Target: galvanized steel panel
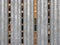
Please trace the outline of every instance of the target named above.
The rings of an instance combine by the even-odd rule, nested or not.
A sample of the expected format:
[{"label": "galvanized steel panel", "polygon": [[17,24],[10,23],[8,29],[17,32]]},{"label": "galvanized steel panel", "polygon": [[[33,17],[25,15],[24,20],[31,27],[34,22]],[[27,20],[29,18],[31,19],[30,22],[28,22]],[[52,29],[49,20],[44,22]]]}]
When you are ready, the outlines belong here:
[{"label": "galvanized steel panel", "polygon": [[8,11],[7,7],[8,9],[7,4],[8,1],[6,0],[0,0],[0,45],[8,45],[8,33],[7,35],[8,31],[8,24],[7,26],[8,22],[7,19],[9,18],[7,17],[8,15],[7,11]]},{"label": "galvanized steel panel", "polygon": [[58,36],[58,43],[57,41],[58,45],[60,45],[60,0],[59,0],[57,5],[58,7],[58,12],[57,10],[58,14],[58,18],[57,16],[58,20],[57,23],[58,21],[57,27],[58,25],[57,34],[58,32],[57,38]]},{"label": "galvanized steel panel", "polygon": [[51,13],[51,24],[50,22],[51,26],[51,36],[50,41],[51,39],[51,45],[60,45],[60,0],[51,0],[51,11],[50,9]]},{"label": "galvanized steel panel", "polygon": [[33,40],[34,36],[33,33],[34,29],[32,28],[34,28],[34,24],[33,15],[33,0],[24,0],[24,45],[34,45],[34,41]]},{"label": "galvanized steel panel", "polygon": [[19,0],[11,0],[11,45],[21,45],[21,9],[20,11],[21,8],[21,4],[20,6],[21,1]]},{"label": "galvanized steel panel", "polygon": [[47,7],[48,3],[47,0],[38,0],[37,3],[38,7],[37,5],[37,45],[48,45],[48,5]]}]

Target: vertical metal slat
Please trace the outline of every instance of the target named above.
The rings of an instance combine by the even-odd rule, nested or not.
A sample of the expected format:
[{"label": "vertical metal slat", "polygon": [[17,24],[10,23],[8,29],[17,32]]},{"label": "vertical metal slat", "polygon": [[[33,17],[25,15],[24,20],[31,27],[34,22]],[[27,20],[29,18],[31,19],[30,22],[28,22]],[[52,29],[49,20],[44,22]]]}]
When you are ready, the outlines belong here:
[{"label": "vertical metal slat", "polygon": [[7,23],[8,15],[8,11],[7,13],[8,9],[7,2],[9,1],[6,0],[0,0],[0,45],[8,45],[8,27],[7,29],[8,25],[8,21]]},{"label": "vertical metal slat", "polygon": [[38,2],[37,6],[38,4],[37,9],[38,9],[37,12],[38,12],[37,15],[37,45],[48,45],[48,31],[47,33],[48,29],[48,26],[47,28],[48,24],[48,11],[47,13],[48,9],[47,3],[48,4],[47,0],[38,0],[37,4]]},{"label": "vertical metal slat", "polygon": [[59,43],[60,43],[59,39],[60,37],[59,38],[60,32],[59,34],[60,30],[59,31],[60,27],[59,25],[60,25],[59,17],[60,19],[60,9],[59,4],[60,6],[60,1],[58,0],[59,1],[55,0],[51,0],[51,11],[50,9],[51,13],[51,24],[50,22],[51,26],[51,35],[50,39],[51,41],[51,45],[60,45]]},{"label": "vertical metal slat", "polygon": [[57,31],[58,35],[57,34],[58,38],[58,45],[60,45],[60,0],[58,0],[58,26],[57,24],[58,28],[57,30],[59,31]]},{"label": "vertical metal slat", "polygon": [[11,45],[21,45],[21,16],[20,5],[21,1],[19,0],[11,0]]},{"label": "vertical metal slat", "polygon": [[33,37],[33,30],[34,32],[33,26],[34,28],[33,24],[34,26],[33,21],[34,23],[33,16],[33,0],[24,0],[24,45],[33,45],[34,44],[33,39],[34,35]]}]

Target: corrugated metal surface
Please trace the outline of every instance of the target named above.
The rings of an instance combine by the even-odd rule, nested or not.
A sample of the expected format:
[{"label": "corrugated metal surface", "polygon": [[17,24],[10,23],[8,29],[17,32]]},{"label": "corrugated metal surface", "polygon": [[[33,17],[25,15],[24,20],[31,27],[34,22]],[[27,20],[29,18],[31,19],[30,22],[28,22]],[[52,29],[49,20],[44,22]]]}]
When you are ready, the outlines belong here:
[{"label": "corrugated metal surface", "polygon": [[7,16],[8,16],[7,10],[8,12],[7,8],[8,10],[7,4],[7,0],[0,0],[0,45],[8,45],[8,39],[7,41],[8,37],[8,33],[7,35],[8,31],[7,32],[8,28],[8,24],[7,26],[8,22],[7,23],[8,18]]},{"label": "corrugated metal surface", "polygon": [[34,44],[33,39],[34,36],[33,35],[34,28],[33,30],[34,27],[34,23],[33,16],[33,0],[24,0],[24,45],[33,45]]},{"label": "corrugated metal surface", "polygon": [[60,45],[60,1],[58,0],[59,1],[55,0],[51,0],[51,45]]},{"label": "corrugated metal surface", "polygon": [[38,35],[37,41],[37,45],[47,45],[48,43],[48,26],[47,28],[48,24],[48,5],[47,7],[48,3],[47,0],[38,0],[38,4],[36,5],[38,5],[38,9],[37,20],[37,37]]},{"label": "corrugated metal surface", "polygon": [[[0,45],[10,45],[8,43],[10,42],[8,42],[10,38],[11,44],[12,45],[23,45],[24,44],[25,45],[48,45],[48,40],[50,37],[50,41],[51,45],[60,45],[60,0],[56,1],[58,0],[51,0],[51,6],[50,3],[48,3],[49,0],[11,0],[11,3],[10,1],[11,4],[8,4],[8,1],[10,0],[0,0]],[[51,35],[52,36],[48,37],[48,32],[50,34],[48,31],[50,27]],[[8,25],[11,25],[11,30],[8,29]],[[48,18],[50,18],[50,25],[48,22]],[[10,19],[11,23],[12,24],[8,24]],[[37,44],[34,44],[36,41],[37,38]],[[11,5],[11,12],[9,8]],[[22,32],[23,32],[23,37],[21,36]],[[22,27],[23,24],[23,31],[22,30],[21,26]],[[21,19],[22,20],[23,17],[23,23],[22,23]],[[47,16],[50,15],[51,17],[51,18]],[[11,17],[7,17],[10,15],[11,15]],[[9,36],[10,34],[11,38],[7,36]],[[24,9],[21,9],[22,6]],[[49,6],[48,5],[50,5],[50,9]],[[20,16],[23,15],[25,16]],[[37,37],[36,39],[34,38]],[[23,1],[23,3],[21,2]],[[7,6],[9,5],[9,7]],[[35,24],[36,23],[38,24]],[[22,40],[23,38],[23,41]],[[23,42],[23,44],[22,43]]]},{"label": "corrugated metal surface", "polygon": [[11,45],[21,45],[21,16],[20,5],[21,1],[19,0],[11,0]]},{"label": "corrugated metal surface", "polygon": [[58,24],[57,25],[58,27],[57,31],[58,35],[57,37],[58,39],[58,43],[57,41],[58,45],[60,45],[60,0],[58,2],[58,12],[57,10],[58,14],[58,18],[57,16],[58,20],[57,18],[58,22],[57,20]]}]

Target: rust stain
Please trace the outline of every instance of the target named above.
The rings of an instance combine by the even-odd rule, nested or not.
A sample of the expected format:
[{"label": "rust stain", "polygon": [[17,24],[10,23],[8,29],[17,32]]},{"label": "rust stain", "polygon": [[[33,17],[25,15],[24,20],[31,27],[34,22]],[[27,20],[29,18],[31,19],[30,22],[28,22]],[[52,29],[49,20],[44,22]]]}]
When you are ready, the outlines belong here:
[{"label": "rust stain", "polygon": [[37,0],[34,0],[34,18],[37,18]]}]

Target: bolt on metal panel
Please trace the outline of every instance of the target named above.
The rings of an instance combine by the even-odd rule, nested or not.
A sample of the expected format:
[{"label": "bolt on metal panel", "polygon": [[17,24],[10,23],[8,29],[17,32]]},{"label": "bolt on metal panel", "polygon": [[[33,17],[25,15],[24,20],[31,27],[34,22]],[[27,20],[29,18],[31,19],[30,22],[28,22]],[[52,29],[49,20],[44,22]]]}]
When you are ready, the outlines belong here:
[{"label": "bolt on metal panel", "polygon": [[8,23],[7,18],[8,20],[8,15],[7,10],[8,12],[7,6],[8,8],[7,3],[9,1],[5,0],[0,0],[0,45],[8,45]]},{"label": "bolt on metal panel", "polygon": [[34,31],[33,27],[34,29],[34,25],[33,12],[33,0],[24,0],[24,45],[34,45],[34,38],[33,40],[34,36],[34,32],[32,31]]},{"label": "bolt on metal panel", "polygon": [[51,24],[50,22],[51,26],[51,35],[50,39],[51,41],[51,45],[60,45],[60,0],[51,0],[51,11],[50,9],[51,13]]},{"label": "bolt on metal panel", "polygon": [[48,45],[48,1],[46,0],[38,0],[37,3],[37,45]]},{"label": "bolt on metal panel", "polygon": [[21,45],[21,9],[20,11],[21,8],[21,4],[20,6],[21,1],[19,0],[11,0],[11,45]]}]

